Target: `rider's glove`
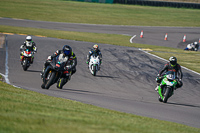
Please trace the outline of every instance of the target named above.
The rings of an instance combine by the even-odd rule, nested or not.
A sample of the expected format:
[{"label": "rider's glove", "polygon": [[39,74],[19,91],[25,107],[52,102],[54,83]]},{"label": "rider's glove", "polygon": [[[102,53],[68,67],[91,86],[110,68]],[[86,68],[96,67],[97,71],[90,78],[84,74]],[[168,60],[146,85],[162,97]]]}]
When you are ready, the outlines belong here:
[{"label": "rider's glove", "polygon": [[160,81],[162,78],[158,73],[156,80],[157,82],[161,82]]},{"label": "rider's glove", "polygon": [[50,56],[48,56],[47,61],[51,61],[52,59],[52,57]]},{"label": "rider's glove", "polygon": [[87,64],[90,64],[88,63],[90,62],[86,61]]},{"label": "rider's glove", "polygon": [[72,70],[71,69],[71,66],[65,66],[65,68],[64,69],[68,71]]},{"label": "rider's glove", "polygon": [[162,78],[159,73],[157,76],[157,79],[161,79]]}]

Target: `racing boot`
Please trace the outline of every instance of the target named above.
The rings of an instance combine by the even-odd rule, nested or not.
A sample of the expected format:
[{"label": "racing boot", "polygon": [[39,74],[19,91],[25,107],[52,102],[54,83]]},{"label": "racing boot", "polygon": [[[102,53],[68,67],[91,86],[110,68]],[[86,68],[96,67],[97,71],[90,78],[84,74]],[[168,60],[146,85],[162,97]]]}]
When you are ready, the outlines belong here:
[{"label": "racing boot", "polygon": [[89,60],[87,60],[86,63],[88,66],[88,70],[89,68]]},{"label": "racing boot", "polygon": [[43,75],[46,68],[44,67],[42,71],[41,73],[40,71],[41,79],[43,79]]},{"label": "racing boot", "polygon": [[20,62],[22,63],[24,56],[20,56]]},{"label": "racing boot", "polygon": [[98,71],[100,71],[101,66],[102,62],[102,60],[100,60],[100,63]]},{"label": "racing boot", "polygon": [[163,102],[162,98],[159,96],[158,99],[160,102]]},{"label": "racing boot", "polygon": [[31,61],[30,63],[33,64],[34,56],[33,58],[32,56]]},{"label": "racing boot", "polygon": [[158,85],[155,89],[155,91],[158,91]]},{"label": "racing boot", "polygon": [[43,79],[43,72],[40,72],[41,79]]}]

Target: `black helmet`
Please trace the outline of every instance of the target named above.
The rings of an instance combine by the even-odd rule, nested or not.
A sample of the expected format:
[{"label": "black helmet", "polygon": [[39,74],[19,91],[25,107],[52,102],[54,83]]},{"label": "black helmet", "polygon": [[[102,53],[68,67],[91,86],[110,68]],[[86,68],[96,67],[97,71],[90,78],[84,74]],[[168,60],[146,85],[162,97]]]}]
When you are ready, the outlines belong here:
[{"label": "black helmet", "polygon": [[172,67],[176,66],[177,62],[177,58],[173,56],[169,58],[170,63]]},{"label": "black helmet", "polygon": [[63,47],[63,52],[65,56],[67,56],[71,55],[72,51],[72,48],[70,46],[66,45]]}]

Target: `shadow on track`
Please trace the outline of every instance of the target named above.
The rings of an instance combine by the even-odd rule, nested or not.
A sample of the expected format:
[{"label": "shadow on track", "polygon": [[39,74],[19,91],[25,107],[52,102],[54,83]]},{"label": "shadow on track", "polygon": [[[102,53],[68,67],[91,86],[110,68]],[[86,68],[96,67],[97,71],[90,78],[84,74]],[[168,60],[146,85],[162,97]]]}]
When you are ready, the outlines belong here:
[{"label": "shadow on track", "polygon": [[190,107],[194,107],[197,108],[195,107],[200,108],[200,106],[187,104],[175,103],[167,102],[167,104],[177,105]]},{"label": "shadow on track", "polygon": [[27,72],[34,72],[41,73],[43,71],[31,70],[27,70]]},{"label": "shadow on track", "polygon": [[97,94],[101,94],[103,93],[89,91],[80,90],[68,89],[62,88],[64,89],[58,89],[53,91],[62,91],[64,92],[68,91],[72,93],[75,93],[79,94],[86,93]]},{"label": "shadow on track", "polygon": [[97,75],[94,77],[99,77],[112,78],[119,78],[117,77],[107,76],[101,75]]}]

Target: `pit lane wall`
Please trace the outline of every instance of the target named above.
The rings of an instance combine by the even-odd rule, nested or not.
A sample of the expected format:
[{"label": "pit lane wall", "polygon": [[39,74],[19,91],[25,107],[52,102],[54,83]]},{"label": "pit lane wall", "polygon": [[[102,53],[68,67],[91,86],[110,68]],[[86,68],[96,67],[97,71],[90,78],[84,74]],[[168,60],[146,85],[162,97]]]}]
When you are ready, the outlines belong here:
[{"label": "pit lane wall", "polygon": [[74,1],[88,2],[103,3],[107,3],[114,4],[112,3],[125,4],[139,5],[152,6],[168,7],[184,8],[189,8],[200,9],[200,3],[192,3],[182,2],[178,2],[162,1],[146,0],[71,0]]}]

